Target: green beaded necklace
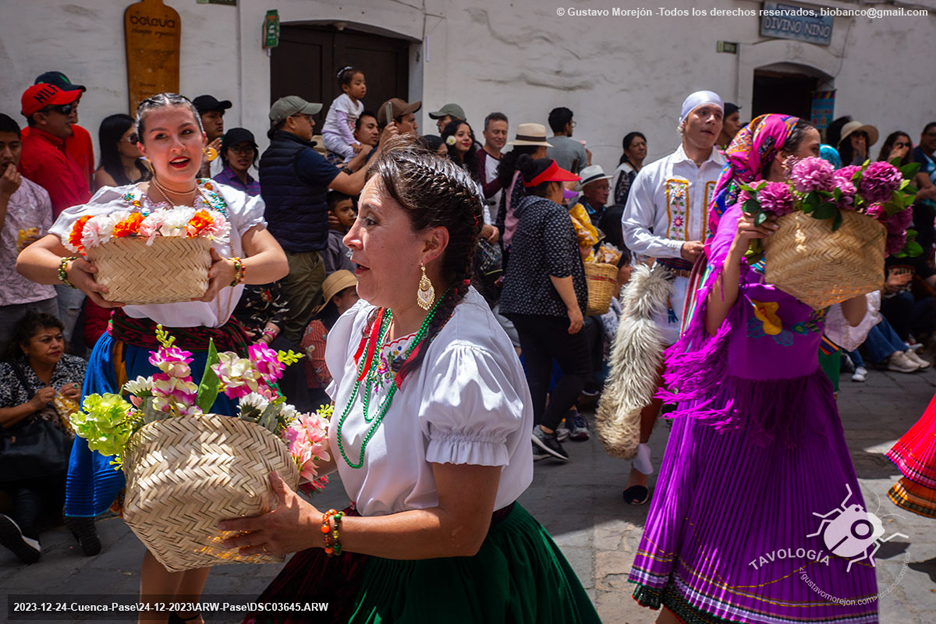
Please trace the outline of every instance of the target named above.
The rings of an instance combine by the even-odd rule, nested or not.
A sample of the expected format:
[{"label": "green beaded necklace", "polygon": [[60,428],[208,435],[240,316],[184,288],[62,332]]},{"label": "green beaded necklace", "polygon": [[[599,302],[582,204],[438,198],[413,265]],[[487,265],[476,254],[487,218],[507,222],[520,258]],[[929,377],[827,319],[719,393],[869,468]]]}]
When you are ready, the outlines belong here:
[{"label": "green beaded necklace", "polygon": [[[365,450],[369,441],[380,425],[389,408],[398,387],[395,378],[399,371],[394,373],[394,380],[384,400],[379,406],[375,416],[368,417],[369,404],[376,375],[375,369],[373,365],[375,359],[379,357],[379,353],[392,319],[392,311],[387,309],[386,314],[377,337],[374,351],[370,358],[362,357],[358,370],[358,379],[355,384],[347,404],[338,422],[337,429],[337,439],[340,452],[347,465],[354,469],[359,469],[363,466]],[[342,439],[342,427],[360,390],[361,376],[367,370],[365,389],[362,400],[365,423],[372,423],[363,440],[358,463],[352,463],[345,451]],[[410,345],[404,355],[404,361],[408,360],[412,353],[425,337],[429,326],[444,295],[433,307],[423,322]]]}]

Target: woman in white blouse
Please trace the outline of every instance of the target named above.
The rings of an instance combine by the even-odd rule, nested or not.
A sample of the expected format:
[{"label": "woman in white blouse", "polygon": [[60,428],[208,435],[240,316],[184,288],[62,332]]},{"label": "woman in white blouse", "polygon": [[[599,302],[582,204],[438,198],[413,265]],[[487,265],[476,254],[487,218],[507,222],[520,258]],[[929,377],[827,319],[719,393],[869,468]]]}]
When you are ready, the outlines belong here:
[{"label": "woman in white blouse", "polygon": [[[137,111],[138,147],[153,167],[153,179],[142,184],[101,188],[89,203],[64,210],[46,237],[30,246],[18,257],[17,270],[38,283],[52,284],[61,281],[81,290],[98,306],[114,309],[109,330],[97,341],[90,358],[83,394],[120,392],[122,381],[160,372],[148,362],[149,351],[156,349],[155,324],[168,327],[176,338],[176,346],[193,353],[192,371],[197,384],[205,365],[209,340],[213,340],[219,351],[232,350],[246,354],[248,340],[239,323],[227,323],[246,283],[265,284],[281,278],[289,271],[284,252],[265,227],[263,201],[210,180],[196,180],[207,139],[191,101],[177,94],[160,94],[143,101]],[[74,223],[83,216],[96,216],[120,210],[147,213],[157,208],[183,207],[221,212],[231,226],[227,240],[212,240],[209,290],[199,301],[133,306],[102,299],[105,288],[94,281],[95,266],[66,248]],[[124,476],[110,465],[111,458],[89,450],[86,441],[80,438],[74,443],[66,489],[66,520],[86,554],[95,554],[101,547],[92,519],[109,508],[124,485]],[[141,578],[141,601],[156,594],[170,602],[174,594],[198,599],[210,568],[170,573],[147,551],[144,557]],[[234,415],[235,406],[223,397],[212,406],[215,413]],[[140,613],[148,621],[166,621],[168,613]],[[182,613],[178,614],[193,624],[201,622],[200,614]],[[236,270],[234,256],[245,258],[240,263],[246,272]]]},{"label": "woman in white blouse", "polygon": [[[511,344],[481,296],[469,284],[473,252],[482,224],[482,200],[468,172],[401,137],[392,141],[373,164],[359,203],[358,219],[343,241],[353,252],[361,301],[339,319],[329,336],[326,359],[334,379],[328,390],[336,404],[329,431],[332,458],[318,474],[337,469],[353,505],[344,513],[322,512],[288,489],[276,473],[270,479],[281,501],[277,509],[260,517],[224,521],[220,529],[248,532],[225,542],[247,553],[298,553],[262,595],[259,602],[328,601],[328,621],[459,622],[598,622],[597,615],[577,578],[547,533],[516,501],[532,480],[531,430],[534,418],[522,369]],[[264,610],[254,615],[257,621],[302,621],[301,614]]]}]

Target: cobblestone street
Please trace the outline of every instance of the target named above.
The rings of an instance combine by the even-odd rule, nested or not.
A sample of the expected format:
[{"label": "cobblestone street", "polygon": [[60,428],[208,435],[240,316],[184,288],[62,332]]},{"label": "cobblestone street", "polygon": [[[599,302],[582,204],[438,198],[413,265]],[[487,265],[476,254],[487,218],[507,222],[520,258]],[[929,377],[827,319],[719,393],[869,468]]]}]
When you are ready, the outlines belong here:
[{"label": "cobblestone street", "polygon": [[[909,536],[883,544],[877,556],[879,591],[889,593],[880,599],[881,623],[928,624],[936,621],[936,522],[898,510],[886,499],[886,492],[899,473],[883,454],[919,417],[936,389],[936,373],[929,371],[910,375],[872,371],[865,384],[853,383],[843,374],[839,403],[849,445],[869,510],[883,516],[887,533],[899,532]],[[566,466],[548,460],[537,462],[534,483],[519,500],[551,532],[594,599],[603,621],[612,624],[652,623],[656,614],[635,604],[627,577],[643,527],[648,507],[629,507],[620,498],[628,465],[607,456],[594,434],[589,442],[564,444],[573,458]],[[7,551],[0,552],[0,618],[6,618],[8,595],[23,594],[45,599],[50,593],[136,595],[143,547],[120,519],[111,517],[98,523],[105,550],[97,557],[83,557],[64,527],[43,534],[43,557],[37,565],[22,565]],[[257,596],[281,566],[228,565],[215,568],[207,581],[205,595]],[[347,499],[336,479],[315,503],[322,508],[343,506]],[[663,453],[668,427],[662,423],[653,438],[654,463],[658,466]],[[239,621],[233,614],[207,616],[207,622]],[[75,621],[94,621],[93,614]]]}]

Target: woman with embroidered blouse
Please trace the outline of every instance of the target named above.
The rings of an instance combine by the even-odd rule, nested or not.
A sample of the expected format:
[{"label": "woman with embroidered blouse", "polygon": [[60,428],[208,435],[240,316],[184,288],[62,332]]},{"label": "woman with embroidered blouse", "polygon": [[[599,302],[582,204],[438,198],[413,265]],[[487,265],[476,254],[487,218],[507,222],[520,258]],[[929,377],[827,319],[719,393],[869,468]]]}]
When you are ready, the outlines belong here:
[{"label": "woman with embroidered blouse", "polygon": [[462,168],[418,146],[410,137],[393,138],[371,166],[356,222],[343,241],[353,252],[361,300],[335,323],[327,341],[326,358],[333,380],[328,389],[336,405],[329,429],[331,460],[318,467],[319,474],[337,469],[353,506],[342,512],[319,510],[292,492],[274,472],[270,480],[280,500],[278,509],[259,517],[222,521],[220,529],[248,532],[225,542],[247,553],[297,553],[262,595],[259,602],[328,601],[328,615],[259,611],[249,621],[374,622],[598,622],[597,615],[577,578],[548,534],[516,501],[532,480],[530,433],[533,413],[521,366],[509,340],[481,296],[467,283],[482,222],[482,200],[476,184]]},{"label": "woman with embroidered blouse", "polygon": [[[113,310],[110,327],[94,346],[82,394],[120,392],[125,381],[160,372],[149,361],[149,351],[156,349],[156,323],[171,329],[179,348],[192,352],[192,373],[203,371],[210,339],[219,351],[232,350],[246,355],[248,339],[240,325],[230,319],[246,284],[265,284],[282,278],[288,271],[284,252],[265,228],[263,200],[210,180],[196,178],[207,142],[197,111],[189,100],[177,94],[160,94],[144,100],[138,107],[136,121],[140,150],[155,170],[152,180],[137,185],[101,188],[88,204],[65,209],[47,236],[20,253],[16,269],[40,284],[62,282],[84,291],[95,304]],[[123,211],[147,215],[158,209],[220,213],[230,228],[212,239],[208,289],[202,298],[188,302],[126,306],[101,298],[107,289],[94,281],[95,266],[73,252],[77,245],[90,243],[95,232],[83,233],[77,242],[72,234],[74,224],[83,218]],[[66,513],[85,553],[101,548],[91,520],[113,504],[124,484],[123,474],[110,466],[110,459],[88,449],[86,440],[77,440],[71,457],[66,494]],[[148,596],[200,595],[210,568],[170,573],[147,551],[144,557],[141,582],[141,600]],[[211,408],[218,414],[235,414],[233,404],[222,395]],[[167,613],[140,613],[146,621],[165,621]],[[201,615],[183,613],[178,615],[198,624]],[[95,235],[106,241],[106,231]]]}]

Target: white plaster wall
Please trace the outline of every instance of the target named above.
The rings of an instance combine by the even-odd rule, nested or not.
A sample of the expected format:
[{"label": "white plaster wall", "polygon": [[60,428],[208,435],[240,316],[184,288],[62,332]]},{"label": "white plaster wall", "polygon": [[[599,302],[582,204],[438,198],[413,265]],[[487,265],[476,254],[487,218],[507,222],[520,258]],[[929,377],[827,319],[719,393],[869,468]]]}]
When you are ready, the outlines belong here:
[{"label": "white plaster wall", "polygon": [[[919,67],[920,51],[932,50],[936,26],[936,0],[918,0],[932,6],[928,18],[835,18],[832,45],[826,47],[759,38],[757,17],[558,17],[557,9],[649,8],[655,11],[661,3],[551,0],[357,0],[345,2],[318,0],[240,0],[238,7],[198,4],[193,0],[164,0],[181,14],[182,28],[180,91],[191,97],[206,93],[235,102],[226,117],[226,126],[246,125],[264,144],[269,102],[269,56],[261,47],[261,28],[266,10],[278,9],[281,22],[327,23],[344,20],[349,27],[399,36],[414,41],[410,72],[410,99],[423,99],[419,126],[428,133],[436,130],[426,113],[450,101],[461,103],[479,136],[484,115],[498,109],[509,116],[512,130],[523,121],[545,122],[549,110],[559,105],[574,109],[577,124],[575,136],[587,141],[596,162],[610,171],[617,163],[622,135],[635,128],[647,134],[651,160],[669,153],[679,143],[674,129],[682,99],[690,92],[707,87],[744,106],[742,116],[749,115],[754,68],[773,63],[791,62],[811,65],[833,77],[837,91],[836,115],[848,114],[879,127],[882,135],[903,127],[916,139],[923,124],[936,117],[931,81]],[[0,0],[0,110],[19,119],[19,97],[38,73],[56,68],[88,87],[80,111],[81,123],[96,137],[99,121],[109,114],[128,111],[122,15],[130,0]],[[703,4],[674,0],[663,5],[684,8],[760,9],[761,3],[744,0],[714,0]],[[718,39],[740,43],[739,55],[715,53]],[[828,6],[853,7],[857,4],[829,1]]]}]

